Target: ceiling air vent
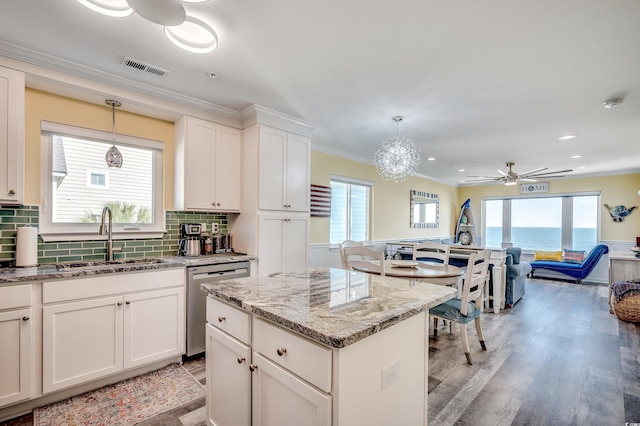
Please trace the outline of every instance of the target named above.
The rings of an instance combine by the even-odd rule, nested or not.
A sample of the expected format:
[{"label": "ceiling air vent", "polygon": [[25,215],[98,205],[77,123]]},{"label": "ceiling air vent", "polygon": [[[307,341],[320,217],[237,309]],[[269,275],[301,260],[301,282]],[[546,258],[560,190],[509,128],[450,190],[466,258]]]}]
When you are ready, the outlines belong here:
[{"label": "ceiling air vent", "polygon": [[122,62],[125,67],[144,72],[159,77],[164,77],[170,73],[170,71],[140,61],[127,57],[125,57]]}]

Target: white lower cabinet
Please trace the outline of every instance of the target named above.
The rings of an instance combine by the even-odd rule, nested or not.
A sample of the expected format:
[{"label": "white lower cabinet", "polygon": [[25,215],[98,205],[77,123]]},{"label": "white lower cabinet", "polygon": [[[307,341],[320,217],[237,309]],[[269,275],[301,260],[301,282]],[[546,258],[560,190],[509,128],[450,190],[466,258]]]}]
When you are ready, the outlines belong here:
[{"label": "white lower cabinet", "polygon": [[207,350],[206,354],[207,382],[207,423],[213,426],[327,426],[331,424],[331,350],[255,318],[252,325],[250,314],[209,297],[207,301]]},{"label": "white lower cabinet", "polygon": [[296,426],[300,425],[313,426],[331,426],[331,396],[319,390],[267,358],[255,352],[253,363],[257,367],[253,375],[252,411],[253,419],[252,426]]},{"label": "white lower cabinet", "polygon": [[25,285],[13,286],[0,288],[0,400],[0,407],[9,404],[30,398],[32,396],[31,377],[32,359],[34,355],[32,348],[32,334],[31,285]]},{"label": "white lower cabinet", "polygon": [[251,422],[251,348],[209,324],[206,327],[207,340],[206,345],[206,377],[207,389],[206,416],[208,424],[218,426],[250,426]]},{"label": "white lower cabinet", "polygon": [[184,269],[140,273],[107,275],[98,277],[47,282],[43,283],[43,393],[48,393],[117,373],[129,369],[184,353],[185,329]]}]

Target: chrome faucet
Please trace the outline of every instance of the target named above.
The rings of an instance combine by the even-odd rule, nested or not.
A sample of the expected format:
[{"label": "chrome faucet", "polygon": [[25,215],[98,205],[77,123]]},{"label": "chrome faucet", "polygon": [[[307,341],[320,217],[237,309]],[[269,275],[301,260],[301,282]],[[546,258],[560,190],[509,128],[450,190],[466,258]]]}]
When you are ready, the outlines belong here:
[{"label": "chrome faucet", "polygon": [[[112,231],[112,213],[111,209],[107,205],[103,209],[101,219],[101,224],[99,228],[99,235],[105,235],[105,230],[107,234],[106,259],[108,261],[113,261],[113,252],[122,252],[122,246],[118,248],[113,248]],[[104,223],[108,215],[108,224]],[[107,227],[108,225],[108,229],[104,229]]]}]

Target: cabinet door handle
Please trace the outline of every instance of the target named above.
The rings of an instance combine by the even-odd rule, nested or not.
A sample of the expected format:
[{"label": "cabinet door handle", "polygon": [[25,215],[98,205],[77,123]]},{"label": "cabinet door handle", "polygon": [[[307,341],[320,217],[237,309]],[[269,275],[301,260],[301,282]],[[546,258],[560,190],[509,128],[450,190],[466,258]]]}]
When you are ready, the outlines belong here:
[{"label": "cabinet door handle", "polygon": [[131,303],[131,301],[127,300],[125,303],[128,305],[132,304]]},{"label": "cabinet door handle", "polygon": [[287,348],[282,347],[278,348],[276,352],[277,352],[278,356],[282,356],[286,354],[287,350],[285,349]]},{"label": "cabinet door handle", "polygon": [[249,368],[251,372],[255,371],[258,367],[257,365],[251,364],[250,363]]},{"label": "cabinet door handle", "polygon": [[221,323],[225,321],[226,319],[227,318],[223,316],[219,316],[218,319],[219,322]]},{"label": "cabinet door handle", "polygon": [[10,191],[9,189],[9,194],[11,195],[15,195],[16,193],[16,191],[12,189]]},{"label": "cabinet door handle", "polygon": [[246,359],[247,358],[241,356],[237,358],[237,362],[240,364],[242,364]]},{"label": "cabinet door handle", "polygon": [[117,302],[117,306],[121,306],[124,304],[121,302]]},{"label": "cabinet door handle", "polygon": [[29,316],[26,316],[22,317],[22,320],[25,321],[29,321],[30,319],[30,317]]}]

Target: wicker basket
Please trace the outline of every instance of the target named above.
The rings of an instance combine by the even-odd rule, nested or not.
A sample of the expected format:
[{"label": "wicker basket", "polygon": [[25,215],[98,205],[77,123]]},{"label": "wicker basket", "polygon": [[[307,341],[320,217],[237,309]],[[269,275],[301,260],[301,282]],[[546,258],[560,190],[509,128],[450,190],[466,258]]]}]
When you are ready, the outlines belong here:
[{"label": "wicker basket", "polygon": [[611,305],[614,313],[619,319],[624,321],[637,323],[640,322],[640,294],[633,294],[623,298],[619,302],[615,303],[615,299],[612,295],[611,301]]}]

